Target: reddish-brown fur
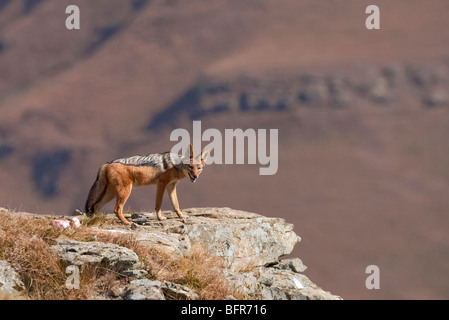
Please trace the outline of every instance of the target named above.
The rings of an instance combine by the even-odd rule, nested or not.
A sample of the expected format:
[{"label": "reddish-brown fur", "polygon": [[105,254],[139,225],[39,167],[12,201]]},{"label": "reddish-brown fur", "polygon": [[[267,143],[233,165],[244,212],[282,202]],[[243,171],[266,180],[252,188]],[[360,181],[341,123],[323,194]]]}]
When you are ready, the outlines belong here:
[{"label": "reddish-brown fur", "polygon": [[[207,155],[207,150],[196,158],[193,157],[193,148],[190,144],[190,164],[181,164],[176,167],[172,165],[166,170],[161,170],[151,166],[140,166],[126,165],[119,163],[111,163],[105,164],[101,167],[96,181],[92,187],[86,205],[86,213],[91,214],[97,212],[101,207],[115,198],[117,199],[115,205],[114,212],[121,221],[125,224],[132,224],[123,215],[123,208],[132,191],[132,186],[136,187],[157,184],[155,209],[159,220],[165,220],[161,213],[161,208],[164,190],[167,190],[173,209],[180,218],[188,217],[179,210],[179,206],[176,190],[176,186],[179,181],[187,176],[198,177],[205,163]],[[194,182],[196,178],[191,180]]]}]

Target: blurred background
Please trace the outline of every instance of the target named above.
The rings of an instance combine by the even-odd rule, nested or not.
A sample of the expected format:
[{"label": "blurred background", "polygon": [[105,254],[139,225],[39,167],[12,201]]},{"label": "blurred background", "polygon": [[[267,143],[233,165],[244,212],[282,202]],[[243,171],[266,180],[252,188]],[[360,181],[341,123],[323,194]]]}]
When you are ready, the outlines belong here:
[{"label": "blurred background", "polygon": [[[178,193],[181,208],[224,206],[282,218],[293,224],[302,239],[291,256],[300,257],[309,268],[305,274],[321,287],[347,299],[449,299],[449,239],[449,4],[447,0],[420,1],[414,0],[367,1],[349,0],[316,1],[312,0],[95,0],[0,0],[0,205],[13,210],[50,214],[71,214],[75,208],[81,210],[101,163],[126,156],[168,151],[175,144],[168,139],[174,128],[192,128],[192,120],[201,120],[203,128],[279,129],[279,169],[275,176],[259,176],[259,165],[209,165],[195,185],[186,180],[181,182]],[[133,211],[154,209],[155,188],[134,189],[126,208]],[[365,9],[370,4],[380,5],[381,30],[370,31],[365,28]],[[77,4],[81,12],[81,30],[65,29],[65,7]],[[365,269],[369,264],[380,267],[380,290],[367,290]],[[166,196],[163,209],[171,209]]]}]

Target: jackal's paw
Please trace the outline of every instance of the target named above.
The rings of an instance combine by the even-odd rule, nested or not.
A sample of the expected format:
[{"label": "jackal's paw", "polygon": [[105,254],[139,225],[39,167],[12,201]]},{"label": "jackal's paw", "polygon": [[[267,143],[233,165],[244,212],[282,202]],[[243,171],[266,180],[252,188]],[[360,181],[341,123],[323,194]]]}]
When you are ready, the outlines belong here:
[{"label": "jackal's paw", "polygon": [[167,218],[163,216],[159,216],[157,217],[159,221],[163,221],[167,219]]},{"label": "jackal's paw", "polygon": [[182,219],[190,217],[186,214],[180,213],[179,212],[178,217]]}]

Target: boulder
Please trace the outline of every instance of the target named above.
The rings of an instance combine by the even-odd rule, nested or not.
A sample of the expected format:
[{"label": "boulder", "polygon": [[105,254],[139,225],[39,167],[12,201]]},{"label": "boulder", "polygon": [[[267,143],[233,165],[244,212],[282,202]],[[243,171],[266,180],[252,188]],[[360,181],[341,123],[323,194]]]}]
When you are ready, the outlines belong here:
[{"label": "boulder", "polygon": [[186,233],[189,237],[191,242],[196,242],[200,243],[210,252],[218,256],[223,257],[227,267],[235,270],[239,270],[257,266],[261,266],[275,262],[282,256],[291,253],[295,244],[301,240],[293,231],[293,225],[286,223],[283,219],[277,218],[264,218],[244,219],[226,219],[219,221],[213,220],[209,222],[197,220],[195,224],[186,224]]},{"label": "boulder", "polygon": [[305,266],[300,258],[295,258],[291,259],[286,259],[279,261],[279,263],[273,265],[274,268],[291,270],[292,271],[298,273],[304,272],[307,268],[307,266]]},{"label": "boulder", "polygon": [[123,300],[166,300],[161,289],[161,281],[155,281],[147,279],[138,279],[130,282],[130,284],[125,287],[124,291]]},{"label": "boulder", "polygon": [[21,292],[25,290],[25,287],[22,281],[16,271],[11,267],[7,261],[0,260],[0,293],[5,296],[10,298],[14,298],[20,296]]},{"label": "boulder", "polygon": [[191,289],[183,285],[167,281],[163,282],[155,280],[151,280],[144,278],[146,279],[139,279],[131,281],[126,287],[118,292],[117,288],[115,291],[117,296],[121,295],[124,300],[163,300],[167,299],[186,300],[194,300],[199,299],[199,296]]},{"label": "boulder", "polygon": [[[234,270],[246,269],[278,262],[279,257],[289,254],[301,239],[293,230],[293,225],[285,222],[283,218],[271,218],[262,216],[258,214],[227,208],[197,208],[184,210],[190,217],[186,219],[169,219],[162,222],[156,221],[151,214],[139,214],[139,224],[143,226],[138,232],[137,239],[162,246],[174,252],[188,253],[190,249],[190,243],[199,243],[210,253],[223,258],[226,266]],[[166,217],[171,215],[165,212]]]},{"label": "boulder", "polygon": [[185,286],[176,283],[170,282],[164,282],[161,288],[166,296],[169,298],[179,300],[195,300],[199,299],[199,297],[197,293],[196,293],[191,289]]},{"label": "boulder", "polygon": [[190,239],[184,235],[181,234],[164,232],[156,230],[146,230],[146,232],[141,232],[137,234],[136,240],[142,245],[149,245],[154,248],[158,248],[159,250],[168,254],[173,254],[178,256],[182,256],[190,251],[191,247]]},{"label": "boulder", "polygon": [[52,246],[52,250],[59,255],[60,259],[69,265],[85,265],[100,266],[120,272],[132,268],[139,263],[139,258],[135,252],[130,249],[115,244],[98,242],[83,242],[71,240],[59,239],[57,245]]},{"label": "boulder", "polygon": [[311,281],[305,275],[297,273],[291,270],[285,270],[269,267],[260,267],[248,272],[242,272],[236,273],[228,272],[226,276],[230,284],[237,290],[248,296],[264,300],[340,300],[341,298],[323,290]]}]

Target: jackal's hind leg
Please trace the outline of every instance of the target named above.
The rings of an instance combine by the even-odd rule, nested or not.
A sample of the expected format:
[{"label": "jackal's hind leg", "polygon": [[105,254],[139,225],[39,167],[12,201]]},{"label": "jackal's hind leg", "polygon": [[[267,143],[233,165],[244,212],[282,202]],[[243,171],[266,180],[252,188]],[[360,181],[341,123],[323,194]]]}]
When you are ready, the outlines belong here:
[{"label": "jackal's hind leg", "polygon": [[102,200],[94,206],[94,214],[98,213],[104,205],[105,205],[113,199],[114,199],[115,196],[113,192],[108,188]]},{"label": "jackal's hind leg", "polygon": [[117,199],[115,207],[114,212],[120,220],[120,221],[126,225],[128,225],[132,224],[131,222],[126,219],[123,215],[123,207],[130,195],[132,187],[132,185],[127,186],[129,187],[125,187],[118,192],[117,193],[116,198],[117,196]]}]

